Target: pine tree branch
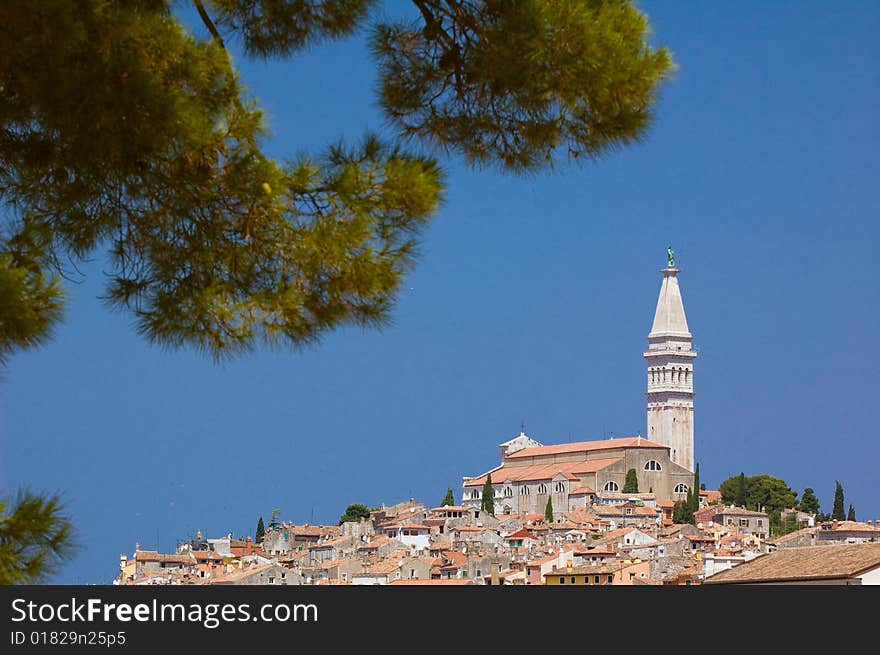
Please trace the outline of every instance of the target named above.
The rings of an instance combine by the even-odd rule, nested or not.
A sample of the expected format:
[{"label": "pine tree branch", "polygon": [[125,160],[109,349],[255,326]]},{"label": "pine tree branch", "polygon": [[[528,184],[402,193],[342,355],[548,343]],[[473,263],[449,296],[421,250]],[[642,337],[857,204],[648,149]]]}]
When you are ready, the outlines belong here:
[{"label": "pine tree branch", "polygon": [[193,0],[195,6],[201,19],[217,43],[225,50],[226,50],[225,44],[220,34],[205,8],[201,0]]}]

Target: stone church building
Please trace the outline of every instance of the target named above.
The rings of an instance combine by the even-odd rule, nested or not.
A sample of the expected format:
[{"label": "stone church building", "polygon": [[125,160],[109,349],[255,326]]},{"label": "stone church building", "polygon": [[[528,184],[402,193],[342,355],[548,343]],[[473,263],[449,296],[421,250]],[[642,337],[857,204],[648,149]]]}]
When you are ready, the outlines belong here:
[{"label": "stone church building", "polygon": [[549,496],[555,509],[565,511],[589,505],[598,494],[622,491],[628,469],[636,469],[640,492],[652,492],[658,500],[683,500],[694,478],[693,363],[696,357],[687,323],[675,266],[670,252],[669,265],[661,271],[663,278],[645,357],[647,364],[647,435],[550,445],[543,445],[523,433],[501,445],[501,464],[478,477],[464,477],[463,482],[462,505],[480,508],[483,486],[489,474],[493,480],[495,514],[543,513]]}]

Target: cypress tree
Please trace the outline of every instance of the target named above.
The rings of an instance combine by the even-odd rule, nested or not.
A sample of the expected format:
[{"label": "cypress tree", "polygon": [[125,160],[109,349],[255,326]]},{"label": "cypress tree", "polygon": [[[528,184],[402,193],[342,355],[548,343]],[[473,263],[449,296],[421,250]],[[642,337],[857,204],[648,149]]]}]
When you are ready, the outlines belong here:
[{"label": "cypress tree", "polygon": [[491,474],[489,474],[483,487],[481,503],[481,510],[485,511],[489,514],[494,516],[494,492],[491,478]]},{"label": "cypress tree", "polygon": [[696,463],[695,469],[693,491],[693,495],[689,497],[690,499],[689,506],[692,513],[699,510],[699,497],[700,482],[699,463]]},{"label": "cypress tree", "polygon": [[552,500],[549,495],[547,501],[544,514],[546,523],[553,523],[553,511]]},{"label": "cypress tree", "polygon": [[854,508],[852,504],[850,504],[849,507],[847,516],[847,520],[850,521],[857,521],[856,516]]},{"label": "cypress tree", "polygon": [[264,517],[260,516],[257,524],[255,536],[255,543],[259,543],[263,541],[264,536],[265,532],[265,528],[263,518]]},{"label": "cypress tree", "polygon": [[639,493],[639,488],[638,484],[637,473],[634,468],[631,468],[627,471],[623,493]]},{"label": "cypress tree", "polygon": [[452,488],[448,488],[446,493],[441,502],[440,506],[447,506],[447,505],[451,506],[455,505],[455,502]]},{"label": "cypress tree", "polygon": [[693,524],[695,520],[690,506],[688,500],[675,501],[673,512],[673,522],[676,524],[685,524],[689,523]]},{"label": "cypress tree", "polygon": [[831,518],[834,520],[845,520],[846,516],[844,507],[844,492],[840,482],[836,480],[836,484],[832,514]]}]

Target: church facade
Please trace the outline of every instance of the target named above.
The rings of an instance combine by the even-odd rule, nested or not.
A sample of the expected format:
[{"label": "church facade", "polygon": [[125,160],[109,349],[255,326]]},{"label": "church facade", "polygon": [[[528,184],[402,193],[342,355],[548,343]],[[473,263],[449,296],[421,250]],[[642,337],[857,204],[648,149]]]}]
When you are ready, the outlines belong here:
[{"label": "church facade", "polygon": [[657,500],[683,500],[693,483],[694,447],[693,364],[696,357],[686,319],[675,266],[670,250],[668,265],[661,271],[663,278],[645,357],[647,365],[647,437],[640,436],[549,445],[541,444],[522,432],[512,439],[501,444],[501,464],[481,475],[463,478],[462,505],[480,508],[485,480],[491,476],[496,514],[543,513],[549,498],[558,512],[587,506],[598,497],[620,493],[623,489],[627,472],[632,468],[636,471],[640,492],[651,492]]}]

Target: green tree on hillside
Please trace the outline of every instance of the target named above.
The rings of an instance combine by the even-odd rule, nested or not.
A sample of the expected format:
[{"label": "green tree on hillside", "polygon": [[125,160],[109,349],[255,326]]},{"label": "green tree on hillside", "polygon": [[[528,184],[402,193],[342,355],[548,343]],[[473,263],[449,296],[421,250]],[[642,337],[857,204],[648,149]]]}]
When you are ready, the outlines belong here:
[{"label": "green tree on hillside", "polygon": [[799,509],[804,512],[816,515],[819,515],[820,504],[818,498],[816,497],[813,489],[809,487],[804,489],[801,499]]},{"label": "green tree on hillside", "polygon": [[[733,504],[739,507],[745,507],[748,500],[748,492],[746,479],[742,471],[736,479],[735,488],[735,493],[733,497]],[[728,502],[730,501],[724,498],[724,494],[722,491],[722,500]]]},{"label": "green tree on hillside", "polygon": [[489,514],[494,516],[494,491],[491,479],[491,474],[488,474],[482,490],[481,509]]},{"label": "green tree on hillside", "polygon": [[636,470],[634,468],[630,468],[627,472],[623,489],[623,493],[639,493],[639,488],[637,474]]},{"label": "green tree on hillside", "polygon": [[846,520],[851,521],[857,521],[855,512],[854,507],[851,503],[849,507]]},{"label": "green tree on hillside", "polygon": [[544,516],[546,523],[552,523],[554,519],[552,500],[549,495],[547,501],[545,508]]},{"label": "green tree on hillside", "polygon": [[339,525],[345,522],[357,522],[363,519],[369,519],[371,511],[369,507],[360,503],[355,503],[347,506],[345,513],[339,518]]},{"label": "green tree on hillside", "polygon": [[797,503],[797,495],[783,480],[766,474],[746,476],[742,473],[737,476],[729,477],[719,485],[719,490],[722,496],[722,502],[739,506],[744,506],[750,509],[769,512],[795,507]]},{"label": "green tree on hillside", "polygon": [[265,534],[265,528],[263,518],[261,515],[258,520],[255,535],[254,543],[258,543],[262,542]]}]

